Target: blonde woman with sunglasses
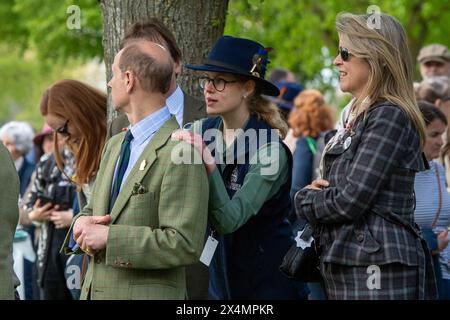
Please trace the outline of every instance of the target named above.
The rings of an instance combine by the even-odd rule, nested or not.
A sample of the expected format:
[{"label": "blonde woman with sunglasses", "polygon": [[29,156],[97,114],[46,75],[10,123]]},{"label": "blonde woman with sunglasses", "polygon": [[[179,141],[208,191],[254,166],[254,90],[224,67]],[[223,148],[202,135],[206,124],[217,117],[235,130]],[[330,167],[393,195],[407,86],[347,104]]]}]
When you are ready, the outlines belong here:
[{"label": "blonde woman with sunglasses", "polygon": [[336,26],[339,37],[339,53],[333,62],[339,71],[341,90],[352,94],[354,100],[343,127],[326,145],[321,165],[322,178],[314,181],[295,195],[295,204],[298,217],[305,219],[314,226],[321,248],[320,267],[328,299],[428,299],[436,297],[436,288],[430,254],[414,223],[414,179],[416,172],[426,169],[421,150],[425,140],[424,123],[414,98],[413,85],[413,70],[405,33],[400,23],[394,17],[380,13],[378,29],[371,28],[369,22],[370,16],[344,13],[337,16]]}]

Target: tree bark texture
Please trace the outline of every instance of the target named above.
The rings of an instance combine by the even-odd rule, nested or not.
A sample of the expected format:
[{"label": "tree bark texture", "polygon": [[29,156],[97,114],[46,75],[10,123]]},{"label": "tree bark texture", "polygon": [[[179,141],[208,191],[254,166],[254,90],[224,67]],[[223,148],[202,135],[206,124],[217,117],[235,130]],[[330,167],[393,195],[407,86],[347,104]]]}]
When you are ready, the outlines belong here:
[{"label": "tree bark texture", "polygon": [[[182,52],[183,58],[183,63],[201,63],[208,53],[215,42],[223,33],[228,4],[228,0],[162,0],[158,1],[144,0],[100,0],[103,17],[103,37],[104,57],[108,82],[111,77],[111,67],[115,54],[119,51],[120,43],[128,27],[135,22],[141,22],[153,17],[158,18],[172,31]],[[196,75],[190,70],[183,68],[183,72],[178,78],[178,82],[183,89],[192,95],[198,97],[202,95],[196,80]],[[110,90],[108,87],[108,120],[116,116],[111,104]]]}]

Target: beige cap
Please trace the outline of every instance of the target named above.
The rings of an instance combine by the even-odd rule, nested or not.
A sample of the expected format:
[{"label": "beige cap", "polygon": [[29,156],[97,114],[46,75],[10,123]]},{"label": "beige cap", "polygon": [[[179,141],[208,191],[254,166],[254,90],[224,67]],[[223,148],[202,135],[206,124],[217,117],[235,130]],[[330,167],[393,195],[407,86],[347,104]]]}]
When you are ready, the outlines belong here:
[{"label": "beige cap", "polygon": [[450,62],[450,53],[449,49],[445,46],[440,44],[431,44],[421,49],[417,59],[418,59],[419,63],[424,63],[432,61],[438,61],[443,63],[448,62]]}]

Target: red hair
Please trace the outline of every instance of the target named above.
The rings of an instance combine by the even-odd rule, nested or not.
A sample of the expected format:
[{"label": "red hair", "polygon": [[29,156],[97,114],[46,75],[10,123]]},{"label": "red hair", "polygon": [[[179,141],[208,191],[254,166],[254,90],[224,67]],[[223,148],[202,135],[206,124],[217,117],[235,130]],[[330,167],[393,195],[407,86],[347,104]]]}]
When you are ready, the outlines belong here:
[{"label": "red hair", "polygon": [[[90,183],[95,176],[99,167],[102,152],[101,151],[105,143],[107,127],[107,99],[106,94],[88,85],[78,81],[69,79],[59,81],[48,88],[41,97],[40,107],[41,115],[46,116],[49,114],[53,114],[63,119],[70,119],[71,123],[82,136],[78,145],[68,144],[75,156],[76,166],[76,176],[75,183],[79,186],[86,183]],[[62,161],[59,150],[58,136],[55,132],[55,149],[54,153],[59,168],[62,169]]]},{"label": "red hair", "polygon": [[301,92],[294,100],[294,107],[291,112],[289,117],[288,122],[293,131],[294,136],[297,137],[301,136],[318,137],[321,132],[327,130],[332,129],[334,125],[333,112],[326,104],[323,95],[318,91],[313,89],[309,89]]}]

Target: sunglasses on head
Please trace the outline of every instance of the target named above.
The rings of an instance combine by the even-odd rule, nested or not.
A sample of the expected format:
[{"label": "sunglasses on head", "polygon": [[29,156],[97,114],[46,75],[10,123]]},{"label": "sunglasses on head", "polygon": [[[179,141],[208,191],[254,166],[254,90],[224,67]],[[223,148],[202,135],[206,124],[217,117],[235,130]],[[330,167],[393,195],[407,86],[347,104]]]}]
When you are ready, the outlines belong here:
[{"label": "sunglasses on head", "polygon": [[347,62],[349,59],[351,54],[349,52],[347,48],[343,47],[339,47],[339,54],[341,58],[344,62]]}]

